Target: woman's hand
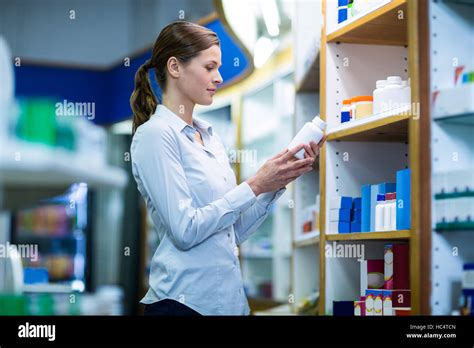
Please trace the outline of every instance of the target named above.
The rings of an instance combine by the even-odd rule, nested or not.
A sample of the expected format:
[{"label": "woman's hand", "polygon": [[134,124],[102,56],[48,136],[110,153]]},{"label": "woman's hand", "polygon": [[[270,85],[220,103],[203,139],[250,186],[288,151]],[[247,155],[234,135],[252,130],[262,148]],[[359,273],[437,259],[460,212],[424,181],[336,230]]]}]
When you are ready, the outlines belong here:
[{"label": "woman's hand", "polygon": [[294,155],[303,148],[307,151],[309,151],[316,157],[314,150],[310,150],[308,145],[301,144],[290,150],[286,149],[270,159],[266,161],[264,165],[260,168],[254,176],[246,180],[249,185],[257,196],[261,193],[274,191],[283,187],[300,176],[312,170],[315,157],[309,156],[300,160],[295,158]]},{"label": "woman's hand", "polygon": [[309,146],[307,145],[306,144],[305,149],[304,158],[313,158],[313,168],[317,166],[316,165],[317,161],[316,160],[319,155],[320,150],[326,140],[326,135],[323,137],[318,144],[313,141],[310,142]]}]

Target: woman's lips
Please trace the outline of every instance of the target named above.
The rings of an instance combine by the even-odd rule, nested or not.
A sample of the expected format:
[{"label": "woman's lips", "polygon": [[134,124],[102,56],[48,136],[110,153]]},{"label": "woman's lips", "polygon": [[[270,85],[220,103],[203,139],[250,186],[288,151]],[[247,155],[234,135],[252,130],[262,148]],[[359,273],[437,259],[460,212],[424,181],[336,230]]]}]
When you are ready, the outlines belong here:
[{"label": "woman's lips", "polygon": [[207,92],[208,90],[211,94],[215,94],[216,93],[216,89],[207,89]]}]

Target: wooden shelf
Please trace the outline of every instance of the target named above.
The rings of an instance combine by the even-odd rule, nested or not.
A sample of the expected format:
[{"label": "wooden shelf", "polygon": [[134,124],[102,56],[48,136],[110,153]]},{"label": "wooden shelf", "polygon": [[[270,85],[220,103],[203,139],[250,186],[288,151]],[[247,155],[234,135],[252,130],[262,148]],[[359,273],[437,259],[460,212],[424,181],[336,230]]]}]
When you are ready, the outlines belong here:
[{"label": "wooden shelf", "polygon": [[296,93],[309,92],[315,92],[319,91],[320,69],[320,56],[318,52],[301,80],[296,82]]},{"label": "wooden shelf", "polygon": [[312,232],[306,233],[303,235],[296,237],[294,241],[294,247],[303,247],[312,245],[316,245],[319,241],[320,240],[320,236],[318,231],[314,231]]},{"label": "wooden shelf", "polygon": [[331,241],[359,240],[410,240],[410,230],[398,230],[396,231],[372,232],[353,233],[341,234],[326,234],[326,240]]},{"label": "wooden shelf", "polygon": [[348,23],[342,27],[327,35],[327,42],[338,42],[364,44],[393,45],[404,46],[408,44],[407,25],[407,0],[393,0],[393,1],[363,16]]},{"label": "wooden shelf", "polygon": [[382,117],[374,116],[364,119],[358,120],[339,126],[335,129],[328,132],[327,140],[330,141],[340,140],[349,141],[396,141],[396,142],[408,140],[408,121],[412,115],[406,114],[399,114]]}]

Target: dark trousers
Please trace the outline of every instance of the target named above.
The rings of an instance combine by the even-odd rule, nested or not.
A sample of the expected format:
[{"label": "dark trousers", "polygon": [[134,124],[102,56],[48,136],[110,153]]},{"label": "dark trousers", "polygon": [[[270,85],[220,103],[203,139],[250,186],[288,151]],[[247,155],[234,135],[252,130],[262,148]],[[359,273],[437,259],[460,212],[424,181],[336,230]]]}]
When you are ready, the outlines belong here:
[{"label": "dark trousers", "polygon": [[165,299],[151,304],[145,305],[144,315],[147,316],[200,316],[200,314],[189,307],[185,305],[180,302],[170,299]]}]

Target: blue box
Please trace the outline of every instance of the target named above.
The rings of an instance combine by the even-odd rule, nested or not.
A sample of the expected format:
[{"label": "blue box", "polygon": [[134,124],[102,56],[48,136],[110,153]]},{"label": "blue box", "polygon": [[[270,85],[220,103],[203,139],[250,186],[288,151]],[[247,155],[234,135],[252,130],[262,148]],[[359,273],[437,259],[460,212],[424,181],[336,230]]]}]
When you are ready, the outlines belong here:
[{"label": "blue box", "polygon": [[353,201],[352,208],[354,209],[358,209],[358,210],[362,209],[362,201],[361,197],[356,197],[352,199],[354,200]]},{"label": "blue box", "polygon": [[352,197],[346,196],[333,196],[335,197],[331,197],[329,210],[330,209],[351,209],[352,205]]},{"label": "blue box", "polygon": [[378,189],[378,185],[364,185],[362,188],[362,196],[361,203],[362,207],[361,227],[361,231],[364,232],[375,231],[375,209],[377,200]]},{"label": "blue box", "polygon": [[349,122],[350,120],[350,112],[348,111],[343,111],[345,112],[341,112],[341,123]]},{"label": "blue box", "polygon": [[351,228],[351,233],[357,232],[361,232],[361,222],[357,221],[352,221],[351,223],[350,230]]},{"label": "blue box", "polygon": [[350,222],[351,220],[351,210],[349,209],[331,209],[330,212],[330,219],[328,219],[332,222],[337,222],[341,221],[346,222]]},{"label": "blue box", "polygon": [[392,193],[396,192],[396,183],[382,183],[378,185],[378,194],[381,194]]},{"label": "blue box", "polygon": [[30,268],[28,267],[24,269],[24,283],[27,284],[48,283],[49,281],[49,273],[47,269],[45,268]]},{"label": "blue box", "polygon": [[354,316],[354,301],[333,301],[333,315],[336,316]]},{"label": "blue box", "polygon": [[361,223],[362,211],[361,209],[352,209],[351,212],[351,222],[354,221]]},{"label": "blue box", "polygon": [[344,222],[338,221],[340,222],[330,222],[329,225],[329,231],[332,232],[336,232],[340,234],[350,233],[350,222]]},{"label": "blue box", "polygon": [[338,7],[344,6],[348,6],[348,1],[350,0],[338,0]]},{"label": "blue box", "polygon": [[397,171],[396,176],[396,226],[397,230],[406,230],[411,228],[411,181],[410,183],[411,169],[405,169],[403,170]]}]

